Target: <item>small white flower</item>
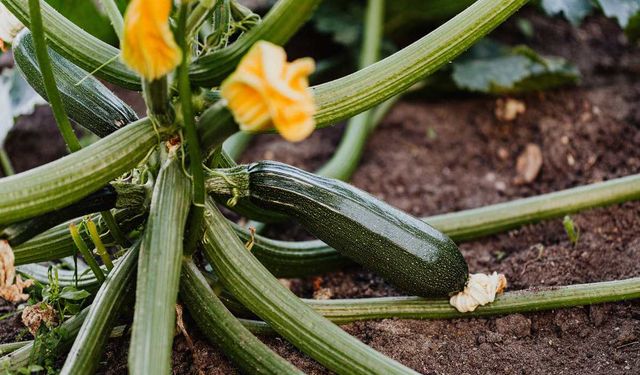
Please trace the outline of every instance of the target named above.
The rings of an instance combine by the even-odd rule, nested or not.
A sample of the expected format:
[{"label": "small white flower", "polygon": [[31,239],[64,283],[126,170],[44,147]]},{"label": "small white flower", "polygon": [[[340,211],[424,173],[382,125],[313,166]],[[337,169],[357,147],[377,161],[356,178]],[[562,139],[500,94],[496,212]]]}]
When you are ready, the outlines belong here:
[{"label": "small white flower", "polygon": [[4,43],[11,43],[15,37],[25,26],[0,2],[0,48],[4,48]]}]

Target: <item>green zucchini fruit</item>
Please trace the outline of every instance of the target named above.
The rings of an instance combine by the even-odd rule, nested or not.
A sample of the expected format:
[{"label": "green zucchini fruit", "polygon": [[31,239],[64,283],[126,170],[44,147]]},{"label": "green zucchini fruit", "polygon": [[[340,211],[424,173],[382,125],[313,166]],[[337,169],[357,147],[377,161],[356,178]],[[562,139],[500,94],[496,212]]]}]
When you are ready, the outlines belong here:
[{"label": "green zucchini fruit", "polygon": [[314,235],[343,254],[380,275],[403,291],[422,296],[445,296],[461,291],[464,287],[468,277],[468,268],[465,260],[455,244],[450,238],[422,221],[399,210],[346,183],[314,175],[291,166],[276,162],[264,161],[229,169],[214,171],[206,183],[207,189],[215,193],[249,196],[251,201],[259,206],[284,213],[294,218]]},{"label": "green zucchini fruit", "polygon": [[[134,111],[99,81],[84,70],[75,65],[52,49],[48,48],[53,71],[56,78],[56,82],[64,103],[65,108],[70,118],[79,125],[84,127],[100,137],[105,137],[125,125],[137,120],[138,117]],[[43,80],[36,56],[32,35],[28,30],[24,30],[16,38],[12,46],[16,65],[26,80],[43,98],[47,99]]]},{"label": "green zucchini fruit", "polygon": [[29,240],[39,234],[57,225],[72,219],[96,212],[109,210],[113,208],[123,209],[136,208],[142,207],[146,200],[147,192],[145,186],[126,183],[114,182],[105,186],[97,191],[68,206],[48,212],[39,216],[12,224],[0,230],[0,238],[7,240],[13,246],[19,245]]}]

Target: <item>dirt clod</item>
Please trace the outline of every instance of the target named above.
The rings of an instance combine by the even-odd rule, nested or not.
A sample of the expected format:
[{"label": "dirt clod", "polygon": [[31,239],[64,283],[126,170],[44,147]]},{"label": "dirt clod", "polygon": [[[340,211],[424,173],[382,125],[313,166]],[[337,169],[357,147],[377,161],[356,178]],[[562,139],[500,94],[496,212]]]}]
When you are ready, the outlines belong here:
[{"label": "dirt clod", "polygon": [[497,332],[504,335],[512,336],[518,338],[529,336],[531,333],[531,329],[532,323],[530,319],[525,316],[521,314],[515,314],[507,316],[496,319],[495,323]]}]

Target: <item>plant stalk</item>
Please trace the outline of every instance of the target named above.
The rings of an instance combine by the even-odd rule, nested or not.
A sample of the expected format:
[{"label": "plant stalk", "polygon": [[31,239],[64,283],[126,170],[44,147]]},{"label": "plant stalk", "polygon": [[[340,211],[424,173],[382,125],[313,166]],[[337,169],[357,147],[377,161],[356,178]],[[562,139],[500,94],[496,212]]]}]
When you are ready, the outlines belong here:
[{"label": "plant stalk", "polygon": [[76,152],[82,148],[76,135],[66,114],[56,83],[47,49],[40,7],[40,0],[29,0],[29,11],[31,22],[30,29],[33,35],[35,50],[38,62],[43,79],[48,100],[50,104],[57,124],[60,132],[67,146],[71,152]]},{"label": "plant stalk", "polygon": [[203,242],[205,256],[216,269],[225,287],[235,295],[242,303],[267,322],[280,334],[300,349],[330,369],[342,374],[368,374],[373,373],[396,374],[414,373],[412,370],[370,348],[347,334],[338,327],[316,313],[280,284],[251,254],[238,239],[224,217],[211,202],[207,202],[205,221],[207,225]]},{"label": "plant stalk", "polygon": [[105,276],[102,270],[94,258],[92,252],[87,246],[79,232],[78,228],[73,222],[69,226],[69,230],[76,246],[79,251],[83,257],[86,263],[88,264],[99,283],[101,284],[105,281]]},{"label": "plant stalk", "polygon": [[[320,175],[345,181],[349,179],[356,169],[360,160],[369,134],[372,127],[374,108],[361,113],[351,118],[348,123],[341,141],[333,155],[316,173]],[[364,22],[364,30],[359,65],[360,70],[376,62],[379,58],[380,52],[380,45],[383,38],[383,29],[385,0],[368,0]]]},{"label": "plant stalk", "polygon": [[219,346],[224,352],[240,369],[243,373],[280,374],[301,374],[303,373],[270,349],[250,332],[231,314],[209,286],[195,264],[190,260],[183,260],[180,288],[180,294],[201,331],[205,334],[208,339]]},{"label": "plant stalk", "polygon": [[162,166],[154,188],[149,216],[143,237],[138,263],[137,283],[135,309],[129,350],[128,367],[131,374],[169,374],[171,369],[171,355],[175,326],[175,306],[178,293],[184,231],[190,204],[190,188],[188,178],[183,175],[180,161],[173,151]]},{"label": "plant stalk", "polygon": [[97,293],[67,357],[60,373],[64,375],[72,375],[93,374],[98,366],[104,346],[116,319],[130,291],[132,291],[135,274],[135,269],[138,253],[139,243],[128,251],[120,260],[117,266],[108,276]]},{"label": "plant stalk", "polygon": [[204,181],[204,174],[200,146],[197,131],[195,124],[192,103],[192,94],[189,79],[189,72],[190,54],[186,53],[190,48],[185,29],[186,25],[189,7],[189,2],[183,2],[180,8],[179,14],[177,39],[180,47],[183,52],[181,64],[178,69],[179,78],[178,85],[183,119],[190,163],[190,169],[192,180],[192,204],[189,216],[189,227],[184,247],[184,251],[186,255],[192,254],[195,250],[198,241],[202,236],[202,227],[204,211],[205,194]]}]

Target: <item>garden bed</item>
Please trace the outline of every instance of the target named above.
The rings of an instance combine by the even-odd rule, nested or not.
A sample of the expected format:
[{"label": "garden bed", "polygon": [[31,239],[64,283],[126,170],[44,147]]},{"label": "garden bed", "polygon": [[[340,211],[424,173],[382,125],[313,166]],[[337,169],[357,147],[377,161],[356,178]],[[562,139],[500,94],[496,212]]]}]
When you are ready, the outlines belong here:
[{"label": "garden bed", "polygon": [[[353,184],[418,217],[460,210],[563,189],[640,172],[640,111],[636,108],[640,97],[640,49],[627,46],[615,23],[600,17],[589,18],[581,28],[571,28],[565,21],[545,19],[530,11],[520,13],[532,21],[537,33],[530,45],[540,52],[563,56],[577,65],[583,74],[583,86],[521,96],[527,111],[512,122],[498,121],[494,114],[496,98],[465,98],[440,100],[404,100],[394,107],[370,139]],[[366,344],[422,373],[635,373],[640,366],[640,302],[629,302],[486,319],[461,319],[446,321],[386,320],[353,323],[343,327]],[[640,202],[593,210],[572,216],[581,234],[575,247],[566,236],[561,220],[553,220],[461,245],[471,272],[505,272],[511,290],[609,280],[640,276]],[[313,171],[329,157],[340,137],[341,128],[329,128],[316,132],[307,142],[292,145],[276,136],[259,136],[248,149],[245,160],[276,159]],[[50,140],[56,128],[46,110],[40,109],[33,118],[23,119],[8,140],[8,151],[19,171],[61,156],[63,142]],[[378,277],[357,267],[314,278],[290,281],[290,287],[300,295],[311,299],[317,287],[326,288],[333,298],[357,298],[400,294]],[[181,335],[174,341],[174,373],[232,374],[233,366],[194,329],[194,323],[186,317],[196,348],[190,349]],[[542,149],[543,165],[534,183],[516,184],[516,159],[528,144],[536,144]],[[326,373],[325,369],[279,337],[267,337],[266,343],[307,373]],[[125,374],[128,338],[110,340],[100,368],[102,374]],[[266,231],[268,235],[285,239],[309,239],[308,235],[292,224],[281,224]],[[6,320],[0,331],[0,342],[12,341],[21,328],[14,320]],[[513,19],[497,31],[497,38],[513,41]],[[34,138],[36,125],[40,133],[46,118],[51,132]]]}]

